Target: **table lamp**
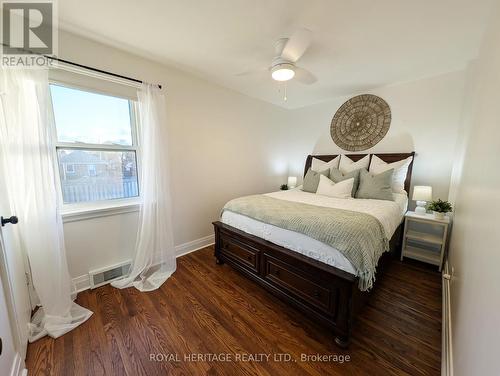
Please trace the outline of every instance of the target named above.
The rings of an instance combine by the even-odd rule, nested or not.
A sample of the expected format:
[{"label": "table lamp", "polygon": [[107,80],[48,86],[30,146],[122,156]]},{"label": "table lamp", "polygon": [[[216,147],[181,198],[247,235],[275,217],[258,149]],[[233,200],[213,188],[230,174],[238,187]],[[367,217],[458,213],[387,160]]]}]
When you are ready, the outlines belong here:
[{"label": "table lamp", "polygon": [[297,183],[297,177],[293,176],[289,176],[288,178],[288,182],[287,184],[289,189],[295,188]]},{"label": "table lamp", "polygon": [[413,194],[412,199],[416,201],[415,213],[421,215],[426,215],[426,206],[427,202],[432,200],[432,186],[414,186]]}]

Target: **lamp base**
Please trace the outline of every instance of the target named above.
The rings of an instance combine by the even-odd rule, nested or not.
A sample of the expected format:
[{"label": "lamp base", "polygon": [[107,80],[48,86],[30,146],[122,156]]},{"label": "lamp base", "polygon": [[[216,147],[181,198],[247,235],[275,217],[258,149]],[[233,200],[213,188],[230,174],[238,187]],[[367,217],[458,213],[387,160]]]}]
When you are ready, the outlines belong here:
[{"label": "lamp base", "polygon": [[415,213],[420,215],[424,215],[427,213],[426,206],[426,201],[417,201],[416,203],[417,205],[415,209]]}]

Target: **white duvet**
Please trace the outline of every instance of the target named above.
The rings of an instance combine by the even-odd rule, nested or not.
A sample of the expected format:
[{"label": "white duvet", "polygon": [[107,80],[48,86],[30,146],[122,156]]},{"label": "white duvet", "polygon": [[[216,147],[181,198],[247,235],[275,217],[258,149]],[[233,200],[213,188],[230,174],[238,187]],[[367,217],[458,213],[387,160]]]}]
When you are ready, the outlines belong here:
[{"label": "white duvet", "polygon": [[[356,270],[340,251],[330,246],[303,234],[261,222],[243,215],[228,211],[223,211],[221,221],[231,226],[274,243],[350,273],[356,275]],[[297,188],[292,190],[275,192],[266,194],[271,197],[284,200],[299,202],[312,205],[350,210],[369,214],[377,218],[383,226],[386,235],[389,240],[401,222],[407,209],[408,199],[406,194],[394,194],[394,201],[365,199],[339,199],[306,192]]]}]

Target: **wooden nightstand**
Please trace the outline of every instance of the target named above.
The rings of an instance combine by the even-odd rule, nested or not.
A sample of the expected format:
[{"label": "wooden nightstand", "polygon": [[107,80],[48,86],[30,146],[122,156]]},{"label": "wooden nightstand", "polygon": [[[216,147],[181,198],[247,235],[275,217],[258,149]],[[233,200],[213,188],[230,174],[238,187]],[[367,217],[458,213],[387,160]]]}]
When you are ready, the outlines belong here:
[{"label": "wooden nightstand", "polygon": [[436,219],[433,214],[420,215],[409,210],[405,215],[405,222],[403,243],[402,247],[401,260],[406,257],[439,266],[439,272],[442,268],[443,259],[447,244],[450,221],[450,217],[446,216],[442,219]]}]

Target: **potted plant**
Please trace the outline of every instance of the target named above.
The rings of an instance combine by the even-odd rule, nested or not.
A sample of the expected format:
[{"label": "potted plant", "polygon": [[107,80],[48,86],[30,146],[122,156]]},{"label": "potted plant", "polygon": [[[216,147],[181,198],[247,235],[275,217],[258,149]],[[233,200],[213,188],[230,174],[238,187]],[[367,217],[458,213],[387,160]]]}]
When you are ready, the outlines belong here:
[{"label": "potted plant", "polygon": [[427,206],[427,210],[433,211],[434,215],[436,219],[444,219],[445,213],[451,212],[452,210],[452,206],[448,201],[444,201],[440,199],[437,200],[433,201],[431,201]]},{"label": "potted plant", "polygon": [[280,190],[288,190],[288,185],[287,184],[283,184],[280,186]]}]

